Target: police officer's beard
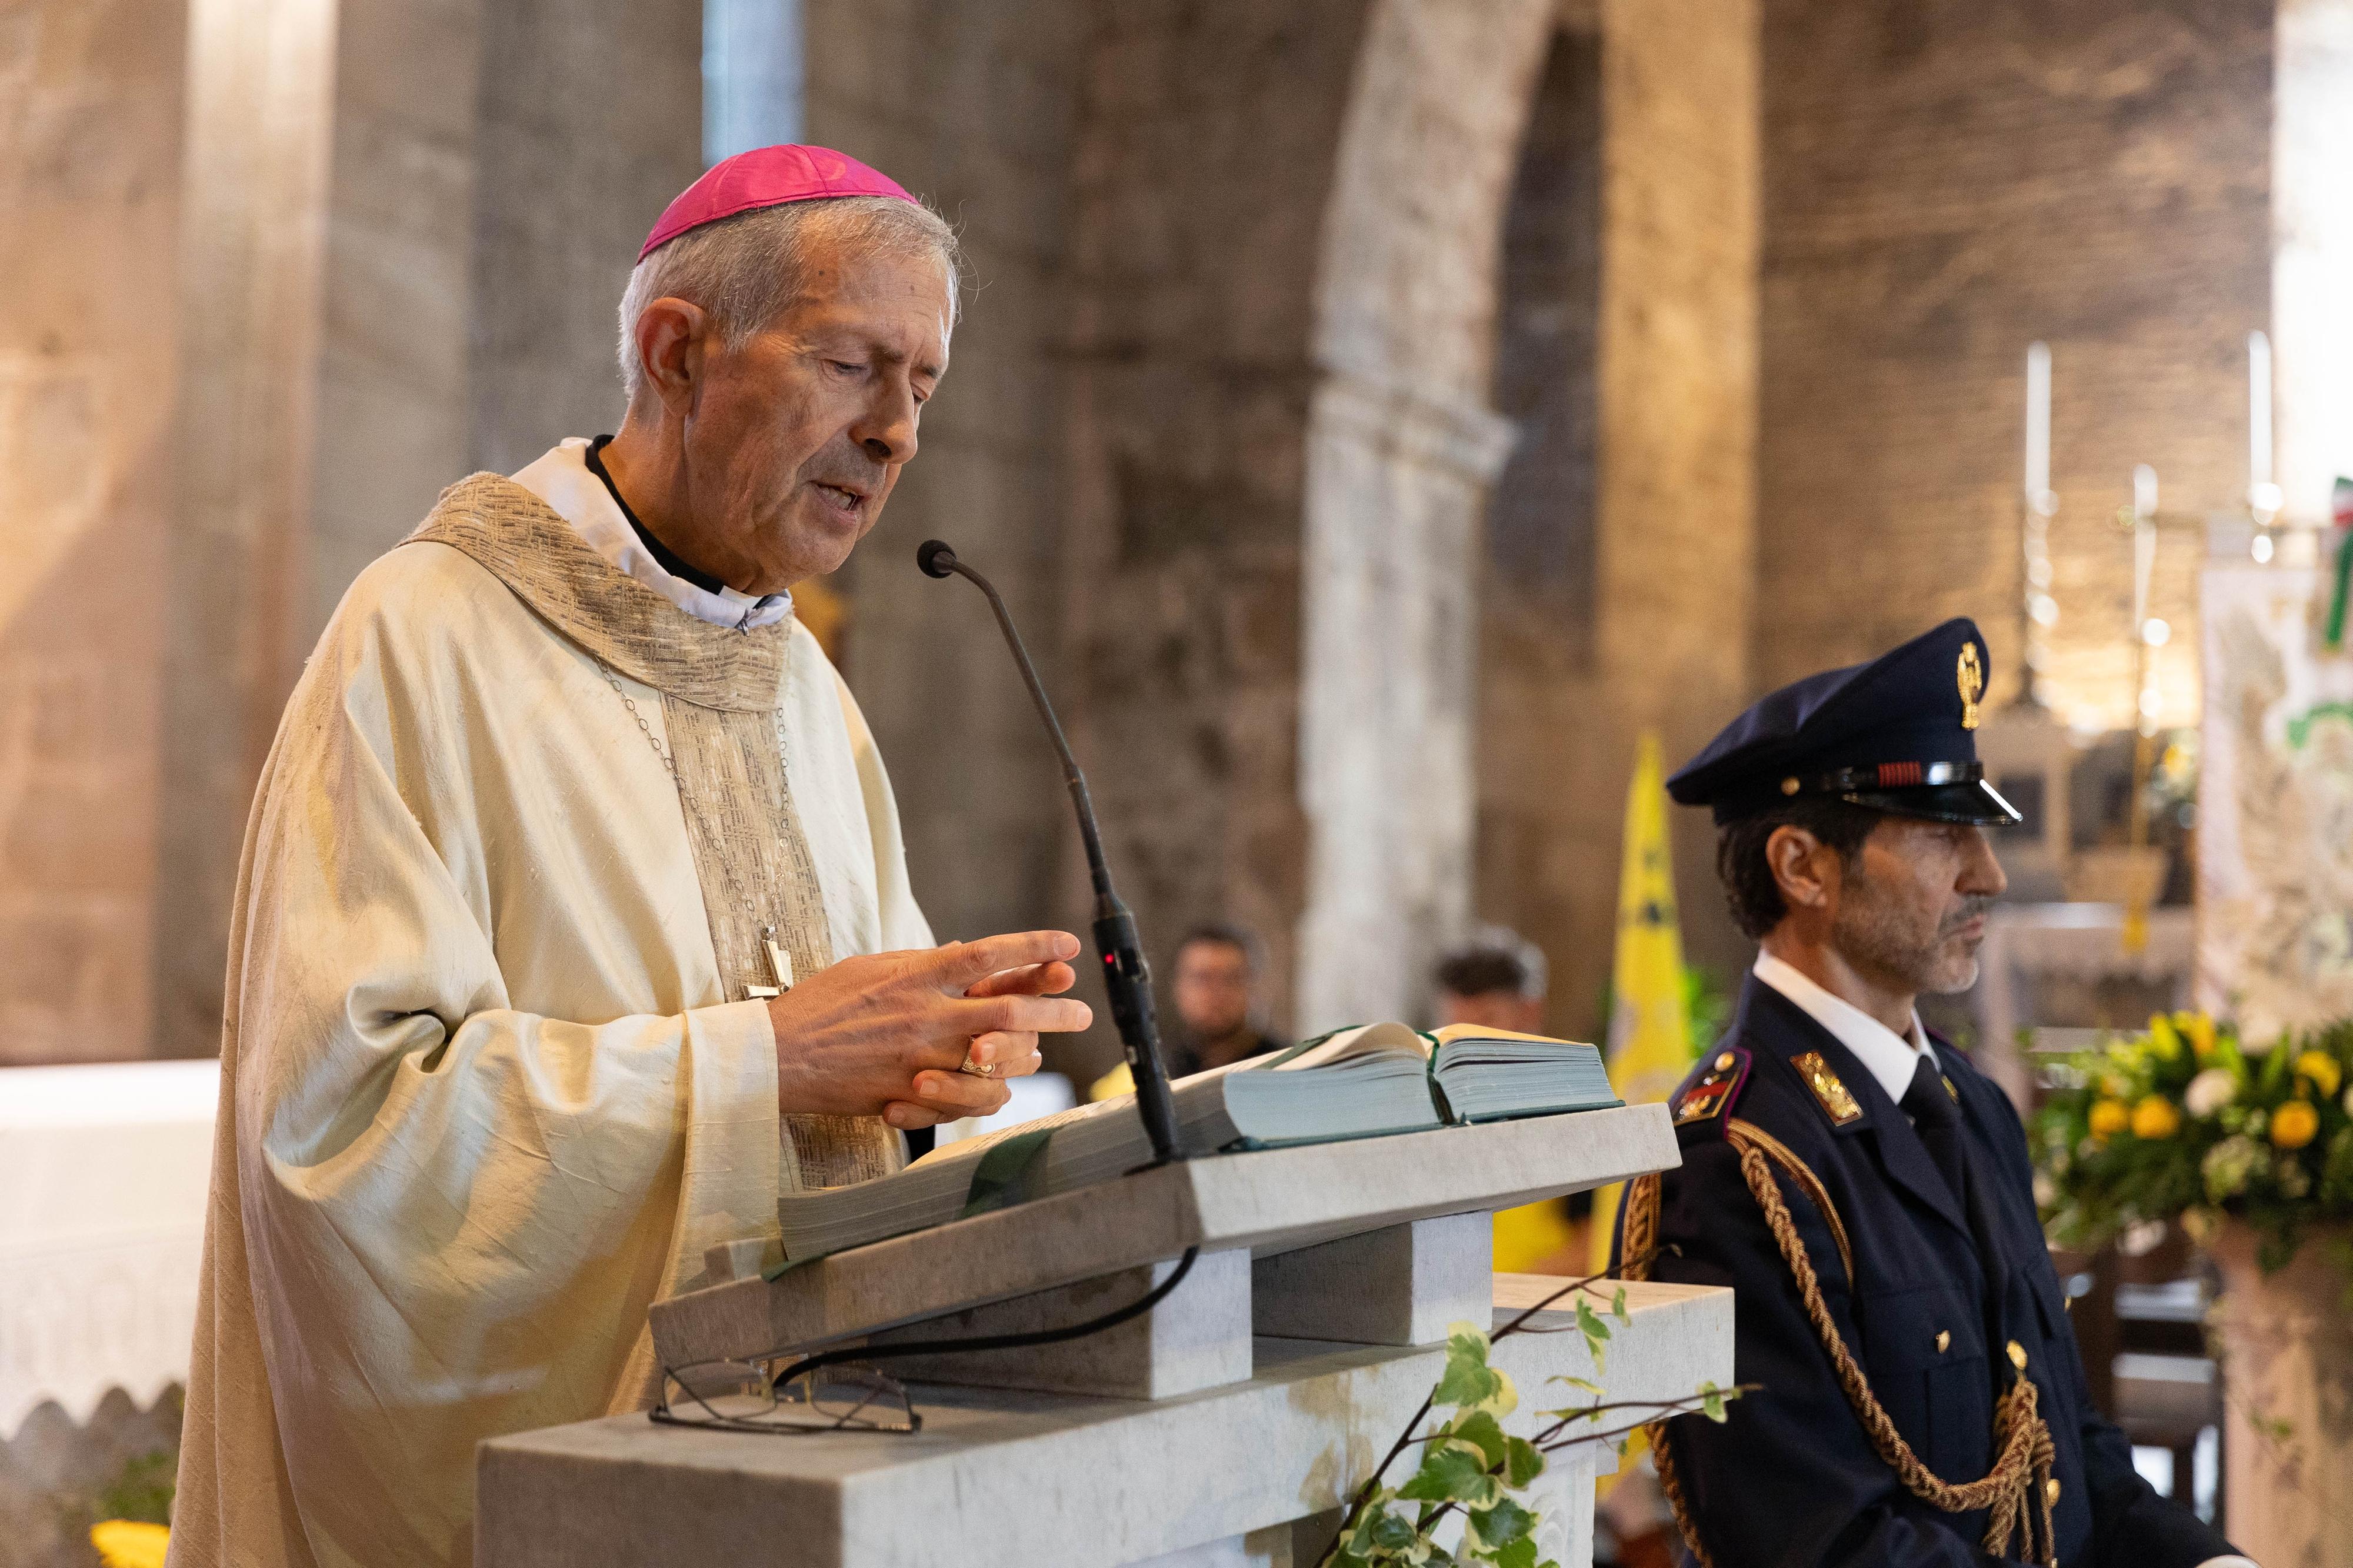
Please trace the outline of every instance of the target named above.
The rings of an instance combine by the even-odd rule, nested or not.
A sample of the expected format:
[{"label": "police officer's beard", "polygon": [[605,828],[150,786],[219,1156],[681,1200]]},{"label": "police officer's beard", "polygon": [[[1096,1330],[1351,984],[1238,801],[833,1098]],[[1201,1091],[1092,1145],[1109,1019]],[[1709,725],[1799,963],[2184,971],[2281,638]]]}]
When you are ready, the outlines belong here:
[{"label": "police officer's beard", "polygon": [[1849,963],[1883,982],[1896,983],[1916,994],[1947,994],[1966,990],[1975,983],[1978,970],[1976,944],[1960,945],[1954,939],[1960,928],[1983,914],[1992,900],[1970,896],[1941,920],[1931,934],[1921,933],[1915,913],[1861,873],[1861,857],[1850,864],[1831,935],[1835,948]]}]

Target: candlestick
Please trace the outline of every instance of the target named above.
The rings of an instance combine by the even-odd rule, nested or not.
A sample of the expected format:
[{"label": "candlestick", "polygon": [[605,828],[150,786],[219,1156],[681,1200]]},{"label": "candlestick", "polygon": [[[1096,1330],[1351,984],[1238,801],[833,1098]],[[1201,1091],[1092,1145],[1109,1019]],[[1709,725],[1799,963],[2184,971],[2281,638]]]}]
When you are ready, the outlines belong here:
[{"label": "candlestick", "polygon": [[2024,494],[2030,510],[2048,513],[2044,500],[2050,490],[2052,359],[2048,344],[2039,341],[2030,343],[2027,353]]},{"label": "candlestick", "polygon": [[2247,335],[2250,372],[2249,402],[2249,475],[2251,498],[2271,484],[2273,477],[2272,390],[2272,353],[2266,333],[2257,330]]}]

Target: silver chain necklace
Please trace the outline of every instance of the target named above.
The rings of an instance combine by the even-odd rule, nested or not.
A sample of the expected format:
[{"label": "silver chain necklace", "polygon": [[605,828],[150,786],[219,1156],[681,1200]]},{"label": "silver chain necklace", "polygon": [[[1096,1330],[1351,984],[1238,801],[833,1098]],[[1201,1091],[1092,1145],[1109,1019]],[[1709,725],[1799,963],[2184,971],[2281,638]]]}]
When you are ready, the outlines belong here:
[{"label": "silver chain necklace", "polygon": [[[614,670],[600,658],[591,656],[602,674],[620,699],[673,784],[683,811],[692,813],[696,808],[671,752],[653,732],[649,721]],[[745,984],[747,999],[773,999],[789,990],[796,981],[791,958],[777,941],[774,923],[761,923],[762,938],[771,964],[773,985]],[[781,701],[773,713],[780,768],[785,770],[789,789],[788,760],[785,746],[784,712]],[[761,921],[761,910],[749,889],[744,891],[742,900],[745,914],[756,922]],[[780,682],[780,692],[789,680],[790,649],[787,643]]]}]

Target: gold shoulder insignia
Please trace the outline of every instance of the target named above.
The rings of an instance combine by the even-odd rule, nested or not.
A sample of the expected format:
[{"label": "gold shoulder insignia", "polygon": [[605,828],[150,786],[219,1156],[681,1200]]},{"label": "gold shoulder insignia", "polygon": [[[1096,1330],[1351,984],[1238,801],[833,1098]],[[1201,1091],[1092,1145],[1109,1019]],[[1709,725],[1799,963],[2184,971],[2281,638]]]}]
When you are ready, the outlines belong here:
[{"label": "gold shoulder insignia", "polygon": [[1793,1058],[1793,1065],[1834,1123],[1842,1126],[1860,1119],[1864,1114],[1861,1106],[1819,1053],[1806,1052]]}]

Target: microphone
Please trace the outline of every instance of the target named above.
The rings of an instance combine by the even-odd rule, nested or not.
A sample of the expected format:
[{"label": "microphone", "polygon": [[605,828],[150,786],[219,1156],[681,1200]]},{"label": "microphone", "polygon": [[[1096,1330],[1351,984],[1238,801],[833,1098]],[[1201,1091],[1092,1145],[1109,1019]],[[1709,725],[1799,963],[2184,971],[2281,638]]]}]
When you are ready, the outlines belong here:
[{"label": "microphone", "polygon": [[1086,851],[1095,903],[1092,931],[1114,1019],[1136,1090],[1138,1107],[1158,1164],[1183,1159],[1167,1077],[1160,1051],[1148,970],[1132,912],[1114,891],[1086,784],[1016,627],[997,591],[980,573],[962,563],[945,542],[931,539],[919,547],[916,563],[925,574],[941,580],[955,574],[974,583],[987,599],[1060,759]]}]

